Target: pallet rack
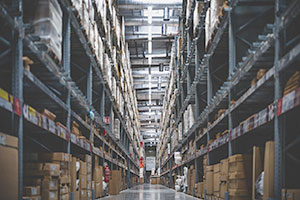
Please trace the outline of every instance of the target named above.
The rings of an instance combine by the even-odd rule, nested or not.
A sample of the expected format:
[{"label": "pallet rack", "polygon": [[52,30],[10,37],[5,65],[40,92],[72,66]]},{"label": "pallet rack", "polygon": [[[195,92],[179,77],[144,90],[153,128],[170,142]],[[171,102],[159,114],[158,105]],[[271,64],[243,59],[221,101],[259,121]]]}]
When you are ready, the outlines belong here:
[{"label": "pallet rack", "polygon": [[[174,149],[167,157],[161,156],[157,161],[157,165],[161,167],[161,177],[168,180],[169,187],[174,187],[173,180],[173,173],[183,175],[183,166],[195,165],[196,177],[196,183],[202,180],[203,174],[200,173],[200,164],[204,155],[207,155],[209,165],[217,163],[222,159],[237,153],[244,153],[250,150],[252,146],[262,144],[266,141],[271,139],[275,140],[275,199],[281,199],[281,188],[297,186],[291,181],[292,167],[286,163],[294,162],[293,164],[298,166],[299,157],[295,156],[295,147],[300,137],[294,134],[297,126],[292,117],[299,116],[299,88],[283,97],[283,89],[286,78],[299,69],[299,56],[300,52],[299,31],[293,28],[299,16],[299,1],[290,1],[284,4],[280,1],[269,1],[261,2],[251,1],[231,0],[223,10],[219,22],[207,47],[205,47],[204,33],[206,12],[210,5],[210,1],[204,1],[203,8],[197,28],[196,37],[192,32],[192,17],[187,18],[185,12],[186,5],[183,5],[182,22],[182,49],[178,50],[183,58],[176,58],[175,71],[175,86],[178,90],[173,108],[168,117],[175,115],[166,125],[172,127],[170,133],[163,132],[160,139],[161,143],[157,151],[159,156],[165,152],[173,134],[183,120],[183,114],[190,104],[195,104],[195,122],[177,146],[170,148]],[[186,151],[185,145],[194,140],[196,147],[196,152],[182,160],[182,164],[174,165],[174,153]],[[250,82],[255,76],[257,70],[261,67],[267,70],[264,76],[251,86]],[[243,6],[249,6],[248,17],[242,16]],[[229,131],[211,143],[210,139],[215,139],[217,132]],[[219,109],[224,109],[224,113],[215,118]],[[193,1],[191,11],[193,13],[197,1]],[[251,7],[260,8],[255,11]],[[171,120],[176,121],[172,126]],[[289,119],[288,126],[286,120]]]},{"label": "pallet rack", "polygon": [[[9,123],[2,121],[1,126],[3,132],[17,136],[19,143],[19,199],[22,199],[23,179],[23,152],[29,149],[54,152],[59,151],[71,154],[88,154],[100,157],[100,165],[107,161],[112,169],[126,169],[126,177],[129,188],[131,177],[139,177],[139,161],[140,151],[138,147],[140,139],[138,129],[131,133],[127,129],[125,116],[129,116],[129,121],[138,118],[129,114],[129,110],[137,110],[132,99],[130,104],[124,104],[124,116],[120,111],[115,99],[100,67],[101,63],[97,61],[86,34],[81,27],[80,21],[69,0],[59,0],[63,13],[63,56],[62,63],[58,63],[45,49],[43,45],[37,43],[38,38],[31,35],[26,24],[23,23],[23,0],[18,0],[11,3],[0,3],[0,18],[2,22],[1,41],[8,46],[9,50],[5,50],[1,55],[2,60],[11,63],[7,60],[3,60],[4,56],[9,55],[12,64],[3,65],[1,87],[5,94],[12,94],[9,99],[0,98],[1,116],[3,120],[10,116]],[[121,123],[120,140],[116,139],[112,133],[112,127],[102,121],[107,115],[111,117],[113,112]],[[110,46],[115,45],[120,49],[117,44],[109,44],[104,40],[104,47],[109,56],[113,75],[117,80],[117,84],[121,89],[119,77],[113,65]],[[83,140],[71,132],[71,124],[73,120],[80,124],[83,133],[89,141]],[[58,119],[65,127],[58,125],[40,113],[43,108],[47,108],[56,114]],[[105,39],[105,31],[101,17],[95,13],[95,20],[98,25],[99,35]],[[29,71],[23,68],[23,56],[28,56],[34,63]],[[94,124],[91,119],[86,120],[83,116],[88,116],[91,110],[95,115]],[[133,154],[129,153],[131,144],[133,148]],[[75,70],[83,77],[76,77]],[[100,134],[96,133],[95,128],[100,129]],[[85,83],[79,82],[86,79]],[[93,5],[96,11],[95,1]],[[12,33],[13,38],[9,38]],[[103,147],[101,151],[98,147]],[[121,60],[117,61],[122,64]]]}]

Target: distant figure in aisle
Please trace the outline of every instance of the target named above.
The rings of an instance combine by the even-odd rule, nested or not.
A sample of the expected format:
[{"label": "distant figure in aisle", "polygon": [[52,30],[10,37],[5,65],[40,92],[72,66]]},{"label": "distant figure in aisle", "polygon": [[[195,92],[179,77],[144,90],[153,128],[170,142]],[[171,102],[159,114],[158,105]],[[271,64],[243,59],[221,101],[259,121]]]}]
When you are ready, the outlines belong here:
[{"label": "distant figure in aisle", "polygon": [[106,184],[105,192],[105,196],[108,195],[109,182],[110,178],[110,170],[108,165],[105,161],[104,166],[104,181]]}]

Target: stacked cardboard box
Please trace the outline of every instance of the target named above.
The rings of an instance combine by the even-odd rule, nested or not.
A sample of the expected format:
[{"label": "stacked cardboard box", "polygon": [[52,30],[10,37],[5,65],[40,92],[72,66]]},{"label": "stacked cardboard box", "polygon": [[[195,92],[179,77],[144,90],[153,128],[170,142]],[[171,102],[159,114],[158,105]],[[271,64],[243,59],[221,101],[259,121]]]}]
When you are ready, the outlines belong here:
[{"label": "stacked cardboard box", "polygon": [[194,29],[193,33],[194,31],[194,36],[197,36],[195,35],[196,33],[196,29],[199,22],[201,13],[202,13],[203,7],[203,2],[197,1],[196,2],[193,18],[193,23],[194,23],[193,27]]},{"label": "stacked cardboard box", "polygon": [[188,194],[192,195],[194,191],[195,181],[195,169],[193,164],[192,166],[190,166],[188,173]]},{"label": "stacked cardboard box", "polygon": [[[59,177],[58,180],[58,193],[59,199],[63,200],[65,199],[69,199],[70,186],[71,182],[68,164],[71,160],[71,156],[67,154],[63,153],[46,153],[44,154],[39,154],[39,160],[47,162],[50,162],[59,165],[60,171]],[[50,187],[46,184],[47,186],[46,188],[42,187],[42,198],[47,198],[49,195],[49,199],[55,193],[51,192],[55,189],[51,187]],[[50,178],[48,180],[44,178],[45,183],[47,183],[51,184],[55,181]]]},{"label": "stacked cardboard box", "polygon": [[121,171],[119,170],[112,170],[111,173],[109,184],[109,194],[112,195],[118,195],[120,192],[121,174]]},{"label": "stacked cardboard box", "polygon": [[300,189],[282,189],[282,200],[296,200],[300,199]]},{"label": "stacked cardboard box", "polygon": [[103,185],[103,180],[102,182],[103,176],[103,167],[101,166],[95,166],[93,176],[94,187],[95,195],[96,198],[99,198],[104,196]]},{"label": "stacked cardboard box", "polygon": [[214,175],[213,182],[213,194],[215,197],[219,197],[220,195],[220,182],[221,184],[220,179],[220,163],[216,164],[214,166],[214,173],[213,177]]},{"label": "stacked cardboard box", "polygon": [[284,89],[284,95],[286,95],[296,89],[300,86],[300,71],[296,71],[290,78],[287,82]]},{"label": "stacked cardboard box", "polygon": [[251,167],[252,162],[251,158],[253,157],[246,155],[238,154],[230,157],[229,158],[229,191],[230,199],[250,199],[251,197],[251,172],[252,174]]},{"label": "stacked cardboard box", "polygon": [[37,4],[37,8],[35,13],[34,22],[33,20],[34,35],[36,35],[40,37],[42,42],[46,45],[48,49],[55,57],[59,62],[61,61],[62,53],[61,49],[62,43],[62,11],[59,4],[57,0],[39,0]]},{"label": "stacked cardboard box", "polygon": [[[25,156],[24,171],[24,183],[25,187],[28,191],[33,190],[40,191],[35,193],[36,196],[41,196],[42,199],[50,200],[59,199],[69,199],[70,185],[70,176],[68,168],[68,163],[70,160],[70,155],[63,153],[57,152],[55,153],[28,154]],[[29,193],[26,194],[28,198]]]},{"label": "stacked cardboard box", "polygon": [[205,186],[207,195],[211,196],[212,194],[213,196],[214,187],[213,187],[214,171],[214,166],[212,165],[213,166],[208,166],[206,167],[205,182]]},{"label": "stacked cardboard box", "polygon": [[225,192],[228,192],[228,181],[229,175],[228,170],[229,164],[228,159],[223,159],[222,161],[221,159],[220,166],[220,196],[221,198],[225,198]]},{"label": "stacked cardboard box", "polygon": [[265,69],[259,69],[256,76],[251,82],[251,86],[254,86],[258,80],[262,78],[265,74],[267,70]]},{"label": "stacked cardboard box", "polygon": [[18,197],[18,138],[6,134],[0,133],[0,164],[1,162],[0,169],[1,173],[0,174],[0,188],[1,198],[6,199],[17,199]]},{"label": "stacked cardboard box", "polygon": [[82,134],[80,130],[79,129],[80,127],[78,123],[74,121],[72,123],[72,133],[73,133],[78,136],[81,136]]}]

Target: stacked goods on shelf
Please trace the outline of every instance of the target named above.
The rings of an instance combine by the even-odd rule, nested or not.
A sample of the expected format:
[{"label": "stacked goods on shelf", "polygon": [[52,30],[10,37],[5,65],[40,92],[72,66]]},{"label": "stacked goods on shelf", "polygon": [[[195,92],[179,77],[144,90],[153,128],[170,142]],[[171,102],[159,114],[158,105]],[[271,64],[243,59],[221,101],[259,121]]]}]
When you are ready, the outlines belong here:
[{"label": "stacked goods on shelf", "polygon": [[213,34],[217,28],[218,23],[220,22],[220,18],[222,17],[224,8],[227,6],[227,1],[221,0],[212,0],[210,4],[210,9],[209,7],[206,13],[205,26],[205,47],[207,48],[209,43],[213,36]]},{"label": "stacked goods on shelf", "polygon": [[206,167],[205,178],[205,186],[206,192],[208,196],[212,196],[213,195],[214,185],[213,187],[214,173],[214,166],[212,165],[213,166],[208,166]]},{"label": "stacked goods on shelf", "polygon": [[193,164],[192,166],[190,166],[188,173],[188,194],[192,195],[193,193],[194,188],[195,184],[195,168]]},{"label": "stacked goods on shelf", "polygon": [[259,80],[264,76],[267,71],[266,69],[259,69],[256,76],[251,82],[251,86],[254,86],[258,80]]},{"label": "stacked goods on shelf", "polygon": [[251,175],[252,171],[251,166],[252,160],[252,156],[239,154],[237,154],[228,158],[229,166],[228,168],[229,172],[229,184],[228,182],[229,193],[230,199],[247,199],[251,198]]},{"label": "stacked goods on shelf", "polygon": [[293,91],[297,89],[300,85],[300,71],[296,71],[289,79],[286,84],[284,90],[284,96]]},{"label": "stacked goods on shelf", "polygon": [[216,28],[222,14],[221,9],[223,8],[223,4],[226,2],[223,0],[211,0],[211,25],[210,23],[211,33],[213,33]]},{"label": "stacked goods on shelf", "polygon": [[188,20],[193,13],[190,11],[192,11],[192,7],[194,2],[194,0],[187,0],[186,7],[186,25],[188,25]]},{"label": "stacked goods on shelf", "polygon": [[83,160],[85,164],[83,165],[86,165],[86,173],[87,185],[86,190],[87,198],[90,199],[92,198],[92,192],[91,194],[92,186],[92,160],[91,155],[80,155],[81,160]]},{"label": "stacked goods on shelf", "polygon": [[62,46],[62,11],[59,4],[57,0],[39,0],[37,6],[34,19],[32,25],[33,25],[34,33],[32,34],[39,36],[41,40],[40,41],[46,45],[48,49],[59,62],[61,61],[62,57],[62,50],[61,52]]},{"label": "stacked goods on shelf", "polygon": [[296,200],[300,199],[300,189],[282,189],[282,200]]},{"label": "stacked goods on shelf", "polygon": [[205,48],[207,48],[211,38],[211,19],[210,21],[211,17],[211,8],[208,8],[206,12],[205,25]]},{"label": "stacked goods on shelf", "polygon": [[50,200],[55,199],[69,199],[69,194],[71,181],[70,176],[68,169],[68,163],[71,158],[68,154],[62,153],[56,152],[58,153],[42,153],[38,154],[34,153],[26,154],[24,156],[24,190],[25,188],[29,191],[23,195],[28,196],[38,196],[40,195],[42,199]]},{"label": "stacked goods on shelf", "polygon": [[220,163],[216,164],[215,163],[214,167],[213,188],[213,195],[216,197],[220,197]]},{"label": "stacked goods on shelf", "polygon": [[95,164],[94,170],[93,173],[93,181],[94,185],[93,188],[95,192],[95,198],[99,198],[104,196],[103,185],[103,180],[102,182],[103,174],[103,167],[101,166],[99,166]]},{"label": "stacked goods on shelf", "polygon": [[73,121],[71,125],[71,127],[72,133],[78,136],[82,136],[82,134],[80,130],[79,131],[80,126],[77,122]]},{"label": "stacked goods on shelf", "polygon": [[6,199],[17,199],[18,197],[18,138],[2,133],[0,133],[0,161],[1,165],[0,170],[1,170],[0,177],[0,186],[1,198]]},{"label": "stacked goods on shelf", "polygon": [[196,0],[195,11],[194,9],[193,20],[193,29],[194,27],[193,32],[195,37],[196,36],[195,33],[196,35],[197,26],[200,20],[201,13],[203,9],[203,2],[197,1]]},{"label": "stacked goods on shelf", "polygon": [[225,192],[228,192],[228,188],[229,172],[229,161],[228,159],[224,159],[220,161],[220,196],[221,198],[225,198]]}]

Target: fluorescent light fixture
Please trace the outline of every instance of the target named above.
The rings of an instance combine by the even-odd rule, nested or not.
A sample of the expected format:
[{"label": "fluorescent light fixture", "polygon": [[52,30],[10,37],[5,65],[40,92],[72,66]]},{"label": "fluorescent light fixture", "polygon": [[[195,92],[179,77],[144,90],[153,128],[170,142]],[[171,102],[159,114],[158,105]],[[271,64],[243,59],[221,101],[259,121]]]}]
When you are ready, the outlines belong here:
[{"label": "fluorescent light fixture", "polygon": [[148,24],[152,24],[152,6],[148,6]]}]

